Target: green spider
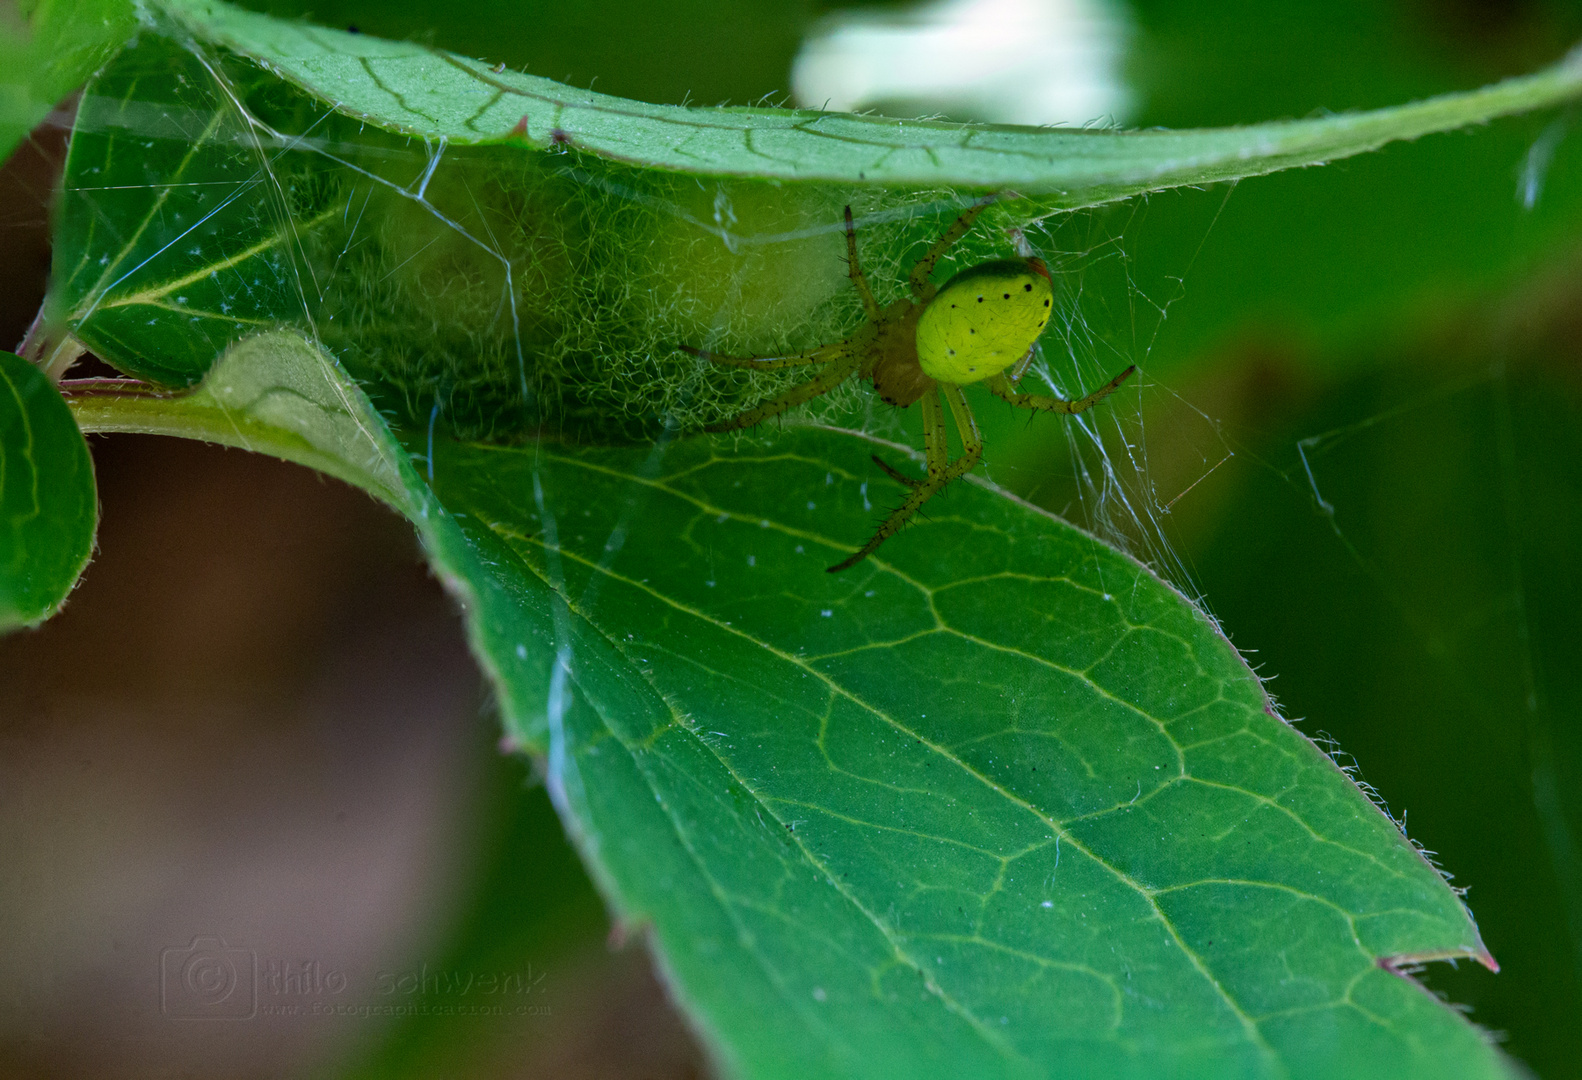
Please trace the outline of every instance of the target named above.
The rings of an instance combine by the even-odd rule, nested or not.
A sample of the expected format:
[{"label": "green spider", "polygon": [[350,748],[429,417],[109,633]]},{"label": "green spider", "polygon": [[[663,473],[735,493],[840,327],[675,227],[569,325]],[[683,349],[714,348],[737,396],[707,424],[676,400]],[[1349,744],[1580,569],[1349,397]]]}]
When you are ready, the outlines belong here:
[{"label": "green spider", "polygon": [[[892,512],[866,544],[827,571],[835,573],[855,565],[898,531],[929,498],[979,463],[983,448],[981,435],[960,387],[977,382],[1015,407],[1072,414],[1083,412],[1111,394],[1136,370],[1134,364],[1089,395],[1073,401],[1016,391],[1014,384],[1020,379],[1051,313],[1052,281],[1046,265],[1036,257],[989,261],[961,271],[939,289],[928,280],[941,257],[970,230],[975,220],[996,197],[976,201],[937,239],[907,277],[911,296],[880,308],[860,267],[851,207],[844,208],[849,273],[868,319],[862,327],[841,341],[792,354],[761,357],[724,356],[689,346],[679,346],[688,354],[720,364],[757,370],[824,365],[818,375],[728,420],[704,428],[712,433],[748,428],[836,388],[854,374],[871,381],[884,402],[903,408],[922,401],[927,477],[910,479],[875,455],[873,460],[894,480],[912,489],[906,501]],[[960,457],[950,462],[942,401],[949,407],[964,446]]]}]

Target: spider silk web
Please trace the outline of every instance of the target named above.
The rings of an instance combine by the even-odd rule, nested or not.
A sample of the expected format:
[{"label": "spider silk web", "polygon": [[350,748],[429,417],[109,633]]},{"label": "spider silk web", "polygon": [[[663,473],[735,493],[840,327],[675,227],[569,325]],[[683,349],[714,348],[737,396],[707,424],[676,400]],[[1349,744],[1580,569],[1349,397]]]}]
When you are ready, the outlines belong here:
[{"label": "spider silk web", "polygon": [[[841,207],[853,206],[864,268],[881,305],[901,295],[909,266],[967,203],[967,194],[671,176],[597,160],[574,151],[460,147],[379,132],[303,97],[241,59],[148,35],[130,49],[84,98],[65,186],[54,292],[55,317],[113,363],[145,378],[185,386],[233,342],[268,327],[297,327],[344,362],[398,429],[510,444],[536,438],[648,444],[651,476],[675,441],[785,389],[807,375],[724,369],[679,352],[676,345],[769,356],[836,340],[861,323],[861,307],[845,273]],[[1056,282],[1056,313],[1021,387],[1076,398],[1134,363],[1138,374],[1100,406],[1076,417],[1029,414],[972,391],[990,478],[1137,556],[1210,611],[1216,607],[1192,552],[1240,527],[1221,512],[1239,489],[1262,484],[1269,502],[1237,502],[1320,532],[1428,658],[1423,670],[1454,680],[1453,658],[1476,629],[1510,652],[1516,676],[1507,693],[1523,716],[1543,845],[1565,887],[1573,970],[1582,975],[1582,862],[1561,793],[1566,749],[1552,722],[1528,604],[1519,442],[1510,365],[1496,348],[1451,369],[1423,368],[1337,407],[1331,422],[1281,434],[1251,402],[1225,409],[1218,377],[1158,348],[1171,313],[1191,302],[1194,265],[1234,187],[1186,196],[1214,203],[1192,242],[1155,259],[1151,221],[1183,196],[1169,194],[1072,212],[1012,201],[996,206],[949,255],[936,278],[1014,250],[1044,258]],[[1412,547],[1372,528],[1354,477],[1469,414],[1491,421],[1480,436],[1493,464],[1484,511],[1496,522],[1486,611],[1437,610],[1431,585],[1412,579]],[[918,410],[894,411],[854,380],[794,415],[921,446]],[[578,798],[562,741],[553,744],[548,778],[559,799]],[[1533,201],[1558,137],[1546,130],[1519,191]],[[547,713],[558,732],[572,647],[565,631]],[[636,493],[605,550],[612,560],[636,527]],[[549,532],[563,511],[537,495]],[[770,444],[774,424],[734,438]]]},{"label": "spider silk web", "polygon": [[[951,190],[897,191],[671,176],[609,164],[568,149],[541,154],[514,148],[461,147],[393,136],[326,109],[238,58],[148,35],[127,51],[82,104],[65,194],[64,249],[82,253],[76,263],[56,267],[55,317],[130,372],[167,384],[191,384],[234,341],[273,325],[299,328],[348,365],[396,427],[505,443],[543,435],[573,441],[647,441],[692,433],[808,378],[809,368],[770,373],[721,367],[680,352],[683,342],[722,353],[775,355],[840,339],[863,322],[859,301],[846,276],[842,207],[853,206],[864,272],[881,305],[902,296],[909,267],[971,200]],[[1185,265],[1140,277],[1128,248],[1149,202],[1056,213],[1016,201],[995,206],[946,257],[935,279],[1014,250],[1043,257],[1056,277],[1056,312],[1022,387],[1076,398],[1132,364],[1140,371],[1121,392],[1079,417],[1033,416],[972,391],[992,477],[1039,500],[1057,467],[1075,485],[1056,508],[1195,592],[1164,527],[1169,512],[1229,451],[1223,445],[1203,451],[1204,468],[1155,477],[1145,423],[1149,399],[1171,391],[1149,373],[1154,336],[1184,289]],[[857,427],[918,447],[918,412],[889,409],[854,379],[791,415]],[[1059,443],[1066,463],[1038,459]]]}]

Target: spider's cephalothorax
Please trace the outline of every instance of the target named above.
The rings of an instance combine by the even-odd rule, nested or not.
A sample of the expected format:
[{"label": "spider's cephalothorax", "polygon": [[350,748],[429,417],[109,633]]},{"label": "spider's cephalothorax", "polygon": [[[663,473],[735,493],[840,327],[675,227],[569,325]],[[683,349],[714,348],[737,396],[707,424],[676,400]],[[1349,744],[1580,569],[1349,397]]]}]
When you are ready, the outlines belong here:
[{"label": "spider's cephalothorax", "polygon": [[[939,259],[970,229],[977,216],[994,198],[979,200],[959,217],[909,273],[910,296],[880,309],[860,267],[850,206],[845,211],[849,271],[868,321],[847,339],[803,352],[779,357],[729,357],[682,345],[683,351],[722,364],[761,370],[807,365],[823,367],[815,377],[708,430],[717,432],[749,427],[832,390],[854,374],[871,382],[883,400],[900,408],[922,401],[927,477],[909,478],[875,456],[875,463],[912,492],[863,547],[829,570],[834,573],[856,564],[901,528],[929,497],[976,465],[982,454],[982,440],[960,386],[979,382],[1015,407],[1077,414],[1111,394],[1136,368],[1131,366],[1093,393],[1074,401],[1016,391],[1014,385],[1050,317],[1053,289],[1045,263],[1033,257],[992,261],[963,270],[938,289],[928,280]],[[948,405],[964,445],[961,456],[950,462],[943,417]]]}]

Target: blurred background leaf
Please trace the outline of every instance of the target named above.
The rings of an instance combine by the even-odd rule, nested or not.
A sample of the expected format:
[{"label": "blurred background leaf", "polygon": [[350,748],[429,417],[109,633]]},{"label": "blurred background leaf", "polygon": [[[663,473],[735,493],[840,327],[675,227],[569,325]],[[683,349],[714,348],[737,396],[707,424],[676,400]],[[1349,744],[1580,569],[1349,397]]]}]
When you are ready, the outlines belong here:
[{"label": "blurred background leaf", "polygon": [[136,25],[133,4],[127,0],[21,0],[0,9],[0,161],[7,157],[65,96],[71,93],[127,40]]}]

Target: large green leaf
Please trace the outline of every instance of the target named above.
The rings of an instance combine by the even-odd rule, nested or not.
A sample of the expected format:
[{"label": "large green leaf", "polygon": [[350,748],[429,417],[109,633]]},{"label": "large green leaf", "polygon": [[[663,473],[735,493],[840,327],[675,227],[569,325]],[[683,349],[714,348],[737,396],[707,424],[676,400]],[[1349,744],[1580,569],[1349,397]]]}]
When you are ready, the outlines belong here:
[{"label": "large green leaf", "polygon": [[546,759],[551,795],[620,919],[651,926],[660,965],[728,1073],[750,1076],[1504,1076],[1499,1056],[1464,1019],[1391,969],[1431,957],[1487,957],[1466,910],[1438,874],[1331,761],[1273,711],[1257,678],[1203,613],[1135,561],[983,483],[962,484],[933,516],[847,576],[823,572],[872,522],[869,488],[884,482],[868,454],[903,452],[853,432],[793,426],[769,447],[736,450],[702,439],[623,449],[463,444],[421,431],[401,446],[334,362],[297,335],[269,334],[231,352],[192,396],[78,401],[78,417],[89,430],[174,430],[309,461],[339,457],[414,520],[439,570],[465,605],[475,650],[496,681],[512,735]]},{"label": "large green leaf", "polygon": [[616,160],[709,175],[1015,190],[1044,196],[1049,205],[1075,207],[1176,186],[1240,178],[1350,156],[1398,139],[1409,139],[1567,100],[1582,90],[1582,64],[1573,59],[1540,73],[1476,91],[1370,112],[1213,130],[1132,132],[1055,130],[937,123],[779,109],[707,109],[649,105],[582,90],[424,47],[272,19],[212,0],[164,0],[163,6],[201,38],[254,58],[337,109],[393,131],[459,144],[510,141],[541,148],[570,145]]},{"label": "large green leaf", "polygon": [[83,437],[59,393],[36,367],[11,353],[0,351],[0,631],[38,623],[53,614],[63,603],[91,555],[97,520],[97,501],[91,460]]},{"label": "large green leaf", "polygon": [[135,24],[133,4],[128,0],[25,0],[0,11],[0,162],[43,119],[58,101],[79,86],[129,38]]}]

